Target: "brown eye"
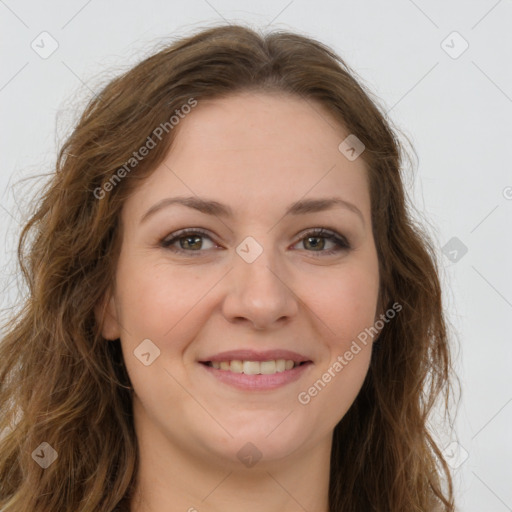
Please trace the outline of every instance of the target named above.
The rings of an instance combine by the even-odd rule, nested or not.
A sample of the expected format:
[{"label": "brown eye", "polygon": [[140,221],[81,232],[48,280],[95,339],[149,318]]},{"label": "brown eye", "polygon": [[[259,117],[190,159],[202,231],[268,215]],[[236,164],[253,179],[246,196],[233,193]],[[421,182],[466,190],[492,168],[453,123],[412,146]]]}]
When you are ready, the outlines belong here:
[{"label": "brown eye", "polygon": [[178,238],[177,240],[179,243],[181,249],[201,249],[202,245],[202,236],[200,235],[195,235],[191,236],[186,236]]},{"label": "brown eye", "polygon": [[317,249],[321,249],[325,248],[326,241],[325,237],[313,236],[315,237],[308,237],[304,239],[304,245],[305,245],[307,249],[309,244],[309,248],[316,250]]},{"label": "brown eye", "polygon": [[[322,228],[317,228],[304,234],[303,238],[300,241],[308,252],[316,252],[315,256],[329,255],[337,253],[341,251],[352,249],[346,238],[333,231]],[[331,248],[325,249],[327,244],[331,244]]]},{"label": "brown eye", "polygon": [[[177,253],[187,253],[195,256],[206,250],[218,247],[209,235],[201,229],[197,228],[191,228],[178,231],[161,240],[160,245],[164,248]],[[311,253],[315,253],[314,256],[327,256],[352,249],[346,238],[334,231],[323,228],[316,228],[305,233],[298,243],[302,243],[304,250]],[[212,245],[209,247],[205,247],[205,240]]]},{"label": "brown eye", "polygon": [[[203,252],[202,249],[205,250],[203,239],[209,240],[214,245],[215,245],[210,237],[204,232],[196,228],[197,229],[187,229],[181,230],[161,240],[160,244],[162,247],[178,253],[182,253],[186,252],[191,253],[198,253]],[[206,247],[207,250],[213,247]]]}]

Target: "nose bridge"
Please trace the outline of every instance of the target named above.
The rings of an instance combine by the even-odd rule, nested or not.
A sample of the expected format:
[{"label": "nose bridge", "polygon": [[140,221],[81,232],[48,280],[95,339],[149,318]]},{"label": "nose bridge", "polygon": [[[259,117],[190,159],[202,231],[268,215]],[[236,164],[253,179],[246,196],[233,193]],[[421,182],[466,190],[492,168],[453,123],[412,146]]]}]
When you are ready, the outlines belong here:
[{"label": "nose bridge", "polygon": [[230,294],[226,298],[224,310],[226,316],[233,318],[242,317],[261,326],[268,325],[281,318],[295,315],[297,308],[294,295],[286,284],[285,267],[279,256],[279,252],[271,244],[272,236],[257,239],[253,237],[246,237],[237,247],[234,257],[232,277],[234,283]]},{"label": "nose bridge", "polygon": [[249,235],[238,246],[236,250],[237,256],[235,259],[235,269],[238,277],[238,281],[244,288],[245,293],[249,292],[253,290],[256,292],[266,291],[269,295],[269,300],[273,295],[282,295],[283,282],[277,277],[283,266],[280,264],[278,252],[271,242],[272,237],[268,236],[264,239],[260,235],[259,240]]}]

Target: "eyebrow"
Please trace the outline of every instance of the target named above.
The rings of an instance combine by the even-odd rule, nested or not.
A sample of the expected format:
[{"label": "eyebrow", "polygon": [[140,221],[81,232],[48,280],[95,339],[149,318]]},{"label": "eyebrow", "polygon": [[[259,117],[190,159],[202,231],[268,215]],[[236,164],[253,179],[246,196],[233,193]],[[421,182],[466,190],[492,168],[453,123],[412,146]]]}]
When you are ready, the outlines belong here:
[{"label": "eyebrow", "polygon": [[[179,196],[177,197],[165,198],[154,205],[142,216],[140,222],[142,223],[157,212],[169,206],[178,204],[188,207],[209,215],[227,218],[234,218],[233,210],[227,205],[214,200],[192,196],[187,197]],[[364,217],[360,210],[353,204],[337,197],[325,197],[327,198],[307,199],[302,199],[291,204],[287,209],[285,215],[300,215],[319,212],[339,207],[346,209],[356,214],[365,225]]]}]

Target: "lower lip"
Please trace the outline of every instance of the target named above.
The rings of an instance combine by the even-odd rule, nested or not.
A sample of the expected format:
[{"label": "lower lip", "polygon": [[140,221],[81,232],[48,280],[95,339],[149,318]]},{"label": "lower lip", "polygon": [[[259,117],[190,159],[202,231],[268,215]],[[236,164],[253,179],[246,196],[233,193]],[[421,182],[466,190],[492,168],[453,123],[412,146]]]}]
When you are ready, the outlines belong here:
[{"label": "lower lip", "polygon": [[288,370],[269,375],[265,374],[248,375],[243,373],[237,373],[226,370],[221,370],[199,363],[206,371],[219,380],[236,388],[242,390],[258,391],[275,389],[297,380],[305,373],[313,363],[309,362]]}]

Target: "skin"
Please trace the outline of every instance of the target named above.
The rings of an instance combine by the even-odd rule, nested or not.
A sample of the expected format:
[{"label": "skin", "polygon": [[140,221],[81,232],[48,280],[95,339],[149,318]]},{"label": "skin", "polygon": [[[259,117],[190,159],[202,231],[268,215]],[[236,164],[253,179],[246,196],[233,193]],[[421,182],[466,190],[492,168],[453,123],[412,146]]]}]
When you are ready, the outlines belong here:
[{"label": "skin", "polygon": [[[122,212],[123,240],[114,289],[106,300],[107,314],[102,334],[107,339],[120,338],[125,362],[134,390],[134,420],[140,451],[140,464],[136,494],[131,510],[136,512],[244,510],[250,512],[327,511],[330,451],[333,429],[353,403],[367,374],[372,348],[371,341],[305,405],[298,402],[298,394],[308,390],[350,347],[354,339],[378,318],[378,259],[371,228],[371,214],[367,172],[362,157],[350,162],[337,148],[348,133],[320,105],[290,96],[265,93],[245,93],[202,102],[177,126],[177,137],[163,163],[139,186],[125,204]],[[197,361],[221,351],[244,348],[259,350],[286,348],[304,354],[313,362],[298,380],[271,391],[241,391],[216,380]],[[179,205],[166,206],[141,222],[141,217],[155,204],[167,197],[198,195],[229,205],[235,213],[232,219],[207,214]],[[349,209],[339,207],[300,215],[285,215],[286,207],[297,200],[337,196],[359,208],[362,218]],[[346,237],[352,247],[327,256],[323,252],[338,247],[330,239],[304,234],[315,227],[326,227]],[[182,228],[202,228],[209,233],[198,240],[186,236],[172,246],[185,252],[177,253],[160,245],[161,240]],[[250,235],[264,250],[254,262],[248,263],[236,253],[237,246]],[[150,339],[161,353],[149,366],[143,365],[133,352],[144,339]],[[236,454],[249,441],[263,456],[252,468],[242,463]]]}]

